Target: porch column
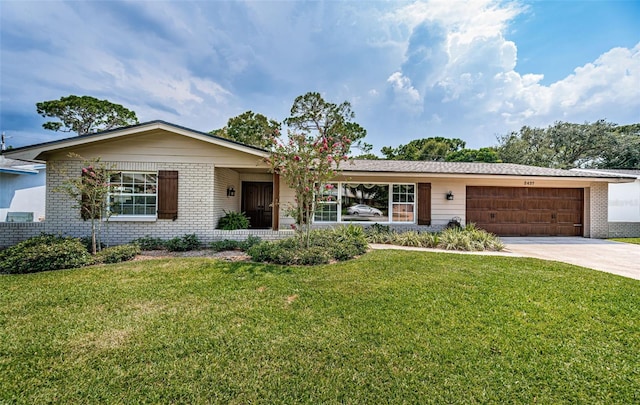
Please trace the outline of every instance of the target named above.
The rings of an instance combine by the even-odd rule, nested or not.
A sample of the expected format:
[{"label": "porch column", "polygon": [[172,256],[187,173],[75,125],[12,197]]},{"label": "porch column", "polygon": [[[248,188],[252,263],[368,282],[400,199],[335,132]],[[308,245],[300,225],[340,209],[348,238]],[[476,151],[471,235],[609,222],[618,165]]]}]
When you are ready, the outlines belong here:
[{"label": "porch column", "polygon": [[272,214],[272,230],[276,231],[279,230],[279,215],[280,211],[279,207],[280,193],[280,175],[274,172],[273,175],[273,200],[272,205],[273,203]]}]

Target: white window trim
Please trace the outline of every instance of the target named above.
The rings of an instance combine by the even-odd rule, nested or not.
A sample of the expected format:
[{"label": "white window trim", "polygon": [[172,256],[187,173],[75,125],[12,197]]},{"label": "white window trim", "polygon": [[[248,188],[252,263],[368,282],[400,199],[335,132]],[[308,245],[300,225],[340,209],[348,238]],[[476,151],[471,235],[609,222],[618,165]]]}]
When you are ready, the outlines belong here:
[{"label": "white window trim", "polygon": [[[148,171],[115,170],[112,172],[123,174],[121,173],[136,174],[152,174],[156,176],[156,184],[155,201],[156,213],[152,215],[145,215],[135,214],[130,215],[124,214],[107,214],[103,220],[105,222],[153,222],[157,220],[158,194],[157,185],[158,187],[158,172]],[[116,193],[109,193],[107,197],[109,201],[112,195],[123,195]],[[151,195],[149,194],[138,194],[130,193],[129,195],[135,196],[140,195]]]},{"label": "white window trim", "polygon": [[[317,224],[340,224],[357,223],[361,224],[366,223],[395,224],[417,224],[417,183],[402,183],[372,182],[366,184],[385,185],[389,186],[388,212],[387,221],[368,221],[364,222],[360,221],[342,221],[342,205],[343,201],[342,196],[343,184],[362,184],[362,182],[352,181],[347,182],[328,182],[332,184],[337,184],[338,192],[337,202],[329,202],[326,204],[334,204],[332,203],[338,204],[337,221],[317,221],[314,219],[312,223]],[[399,185],[412,185],[414,188],[414,202],[393,202],[393,186],[397,186]],[[394,204],[413,204],[413,221],[393,221],[393,216],[392,209]]]},{"label": "white window trim", "polygon": [[107,218],[103,218],[103,222],[155,222],[157,219],[157,215],[127,215],[113,214]]}]

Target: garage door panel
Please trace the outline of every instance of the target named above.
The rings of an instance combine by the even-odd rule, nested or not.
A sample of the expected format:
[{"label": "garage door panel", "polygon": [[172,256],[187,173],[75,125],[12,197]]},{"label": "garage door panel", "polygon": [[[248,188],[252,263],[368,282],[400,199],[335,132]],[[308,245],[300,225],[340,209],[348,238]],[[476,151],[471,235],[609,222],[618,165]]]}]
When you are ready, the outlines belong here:
[{"label": "garage door panel", "polygon": [[467,204],[466,217],[468,223],[474,222],[479,227],[502,236],[553,236],[557,235],[567,236],[582,235],[583,203],[584,189],[504,187],[467,186]]}]

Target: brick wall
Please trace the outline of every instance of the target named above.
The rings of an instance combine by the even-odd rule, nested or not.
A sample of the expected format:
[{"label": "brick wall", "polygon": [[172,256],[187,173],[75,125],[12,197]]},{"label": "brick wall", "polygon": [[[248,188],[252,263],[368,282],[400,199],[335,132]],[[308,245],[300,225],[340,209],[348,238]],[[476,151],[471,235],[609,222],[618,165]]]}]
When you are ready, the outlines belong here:
[{"label": "brick wall", "polygon": [[590,215],[590,237],[602,239],[609,237],[608,206],[608,183],[591,183],[590,192],[589,217]]},{"label": "brick wall", "polygon": [[0,222],[0,249],[9,247],[31,237],[39,235],[45,231],[45,222],[27,222],[23,223],[5,222]]},{"label": "brick wall", "polygon": [[[113,220],[103,224],[102,239],[110,245],[126,243],[136,238],[148,235],[165,239],[194,233],[205,242],[212,240],[212,231],[215,227],[214,218],[214,193],[212,185],[214,184],[214,164],[198,163],[155,163],[133,162],[105,162],[117,170],[130,171],[139,171],[178,170],[178,217],[175,221],[169,220],[159,220],[148,222],[124,222]],[[83,221],[80,217],[79,209],[75,207],[75,203],[64,194],[50,191],[47,202],[46,232],[79,237],[90,235],[90,221]],[[61,185],[67,174],[81,173],[81,161],[57,161],[55,170],[47,171],[47,189],[52,190]]]},{"label": "brick wall", "polygon": [[640,222],[609,222],[609,237],[640,237]]}]

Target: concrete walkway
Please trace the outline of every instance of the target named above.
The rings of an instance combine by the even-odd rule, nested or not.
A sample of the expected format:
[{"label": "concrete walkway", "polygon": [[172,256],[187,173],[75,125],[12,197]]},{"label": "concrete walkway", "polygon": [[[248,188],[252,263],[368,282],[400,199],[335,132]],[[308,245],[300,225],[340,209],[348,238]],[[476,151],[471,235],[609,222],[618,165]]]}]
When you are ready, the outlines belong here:
[{"label": "concrete walkway", "polygon": [[397,246],[380,244],[370,244],[371,249],[391,249],[425,251],[451,253],[519,257],[531,257],[548,260],[563,262],[635,279],[640,280],[640,245],[630,244],[605,240],[576,237],[500,237],[505,245],[505,250],[498,252],[467,252]]},{"label": "concrete walkway", "polygon": [[577,237],[502,237],[506,250],[519,255],[563,262],[640,280],[640,245],[597,239],[593,239]]}]

